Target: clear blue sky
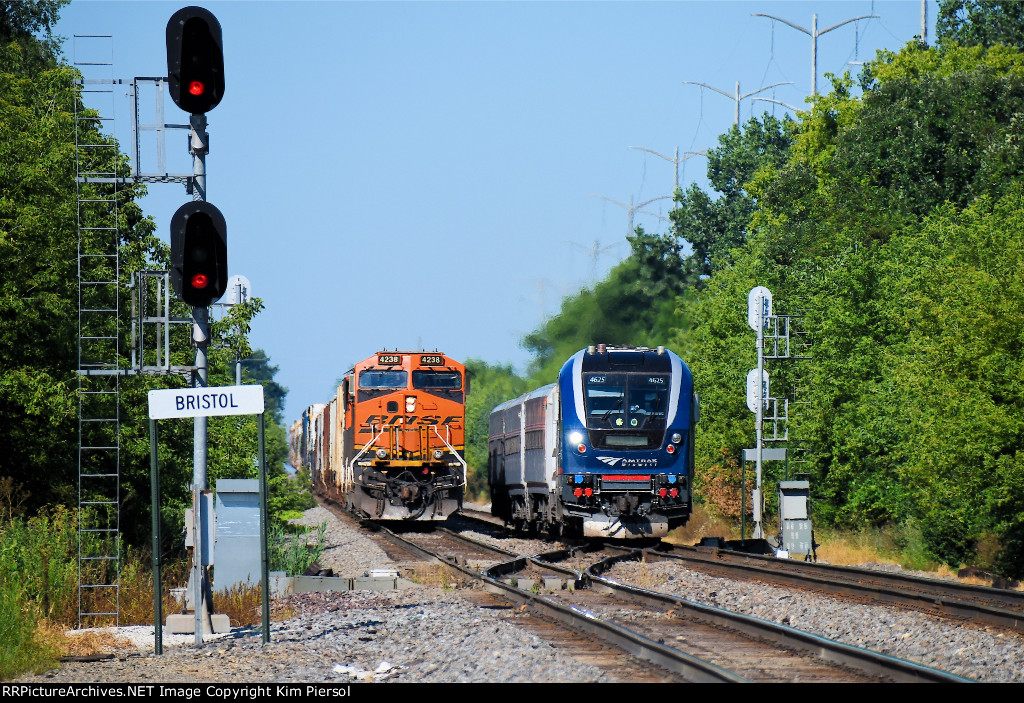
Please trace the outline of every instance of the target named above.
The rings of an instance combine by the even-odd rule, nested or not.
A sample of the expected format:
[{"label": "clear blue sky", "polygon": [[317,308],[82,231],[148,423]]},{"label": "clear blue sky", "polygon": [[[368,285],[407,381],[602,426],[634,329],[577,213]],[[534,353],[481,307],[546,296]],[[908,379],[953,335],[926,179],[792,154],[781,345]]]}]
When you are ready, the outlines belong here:
[{"label": "clear blue sky", "polygon": [[[673,192],[673,164],[629,146],[641,146],[667,155],[710,148],[734,120],[734,100],[683,81],[703,82],[732,94],[739,80],[741,95],[773,83],[793,82],[758,94],[801,107],[810,91],[811,37],[753,13],[772,14],[809,29],[817,12],[819,32],[852,17],[875,14],[880,18],[851,23],[819,37],[818,90],[827,89],[824,73],[839,73],[883,48],[897,50],[921,31],[921,0],[832,2],[204,2],[223,26],[226,67],[225,99],[209,116],[208,197],[228,221],[230,273],[245,275],[267,306],[253,327],[252,340],[281,368],[276,379],[289,389],[286,418],[331,395],[333,383],[355,362],[383,348],[437,348],[452,356],[525,366],[530,359],[519,340],[559,308],[560,299],[603,275],[627,254],[628,212],[607,199],[636,204]],[[75,1],[64,10],[56,31],[67,38],[68,60],[114,59],[107,77],[165,76],[165,27],[170,14],[189,3]],[[143,206],[167,239],[170,215],[190,198],[180,185],[152,185]],[[650,231],[664,231],[671,200],[652,201],[635,220]],[[168,140],[169,170],[192,172],[183,132]],[[122,144],[130,143],[130,102],[121,95],[109,103]],[[700,155],[680,166],[680,183],[703,185],[706,162]],[[780,114],[787,108],[746,98],[741,104],[741,121],[767,110]],[[933,43],[937,3],[928,1],[928,40]],[[143,142],[143,168],[156,169],[151,143]],[[187,122],[187,117],[167,100],[167,122]],[[114,40],[71,39],[75,35],[111,34]]]}]

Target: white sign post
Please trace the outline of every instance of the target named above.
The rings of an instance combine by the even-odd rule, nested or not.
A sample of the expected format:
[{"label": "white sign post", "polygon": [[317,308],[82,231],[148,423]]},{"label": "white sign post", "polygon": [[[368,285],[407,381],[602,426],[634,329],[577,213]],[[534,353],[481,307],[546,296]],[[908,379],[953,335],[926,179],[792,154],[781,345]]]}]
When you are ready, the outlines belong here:
[{"label": "white sign post", "polygon": [[[261,568],[263,625],[263,643],[269,642],[269,583],[266,529],[267,525],[267,496],[264,417],[265,407],[264,389],[262,385],[238,385],[222,387],[199,387],[176,389],[157,389],[148,392],[151,444],[151,482],[154,540],[154,577],[155,653],[162,654],[161,612],[160,594],[159,477],[157,450],[157,421],[163,419],[189,418],[238,415],[258,415],[258,457],[260,478]],[[202,578],[194,576],[195,631],[197,643],[201,643],[203,627],[201,615],[203,609]],[[203,539],[196,530],[194,542],[194,572],[200,568]]]}]

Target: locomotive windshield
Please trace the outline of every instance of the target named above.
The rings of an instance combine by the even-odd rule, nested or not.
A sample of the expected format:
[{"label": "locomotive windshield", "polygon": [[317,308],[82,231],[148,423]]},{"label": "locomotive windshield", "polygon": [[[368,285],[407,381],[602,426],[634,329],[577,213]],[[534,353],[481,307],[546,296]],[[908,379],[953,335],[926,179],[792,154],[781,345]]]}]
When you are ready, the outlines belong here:
[{"label": "locomotive windshield", "polygon": [[462,385],[461,374],[455,371],[413,370],[413,388],[428,390],[430,389],[455,390],[461,389]]},{"label": "locomotive windshield", "polygon": [[359,377],[359,387],[365,389],[406,388],[408,381],[408,373],[404,370],[381,370],[367,369],[360,372]]},{"label": "locomotive windshield", "polygon": [[660,445],[665,431],[670,376],[666,374],[648,373],[585,373],[584,378],[585,404],[587,415],[587,425],[592,443],[595,447],[618,448],[652,448]]}]

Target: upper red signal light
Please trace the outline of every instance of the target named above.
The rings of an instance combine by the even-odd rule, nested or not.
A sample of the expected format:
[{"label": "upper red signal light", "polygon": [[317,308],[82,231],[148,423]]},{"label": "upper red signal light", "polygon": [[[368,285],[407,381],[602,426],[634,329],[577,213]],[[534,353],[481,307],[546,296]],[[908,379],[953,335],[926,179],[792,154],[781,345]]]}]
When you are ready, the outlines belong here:
[{"label": "upper red signal light", "polygon": [[168,21],[166,33],[168,93],[178,107],[191,114],[203,114],[216,107],[223,97],[225,88],[223,47],[221,26],[215,16],[207,10],[193,6],[183,8],[174,13]]}]

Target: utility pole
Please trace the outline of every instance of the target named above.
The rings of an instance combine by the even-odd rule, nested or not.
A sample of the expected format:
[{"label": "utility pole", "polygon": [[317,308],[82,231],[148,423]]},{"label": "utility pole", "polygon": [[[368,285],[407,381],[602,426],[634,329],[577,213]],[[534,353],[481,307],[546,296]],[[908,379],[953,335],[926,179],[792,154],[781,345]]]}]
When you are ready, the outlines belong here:
[{"label": "utility pole", "polygon": [[653,150],[648,148],[637,146],[629,146],[628,149],[635,149],[645,151],[653,154],[673,163],[675,168],[674,179],[674,191],[679,189],[679,164],[684,162],[690,158],[697,155],[706,155],[707,150],[694,151],[685,153],[684,157],[679,158],[679,148],[675,146],[675,158],[669,157]]},{"label": "utility pole", "polygon": [[831,31],[847,24],[858,20],[878,17],[878,15],[866,15],[848,19],[818,32],[817,25],[817,13],[813,14],[812,19],[812,28],[809,30],[790,21],[772,15],[760,13],[753,13],[752,16],[759,16],[768,18],[779,21],[812,37],[811,67],[811,93],[813,97],[817,95],[816,85],[817,65],[817,47],[818,37]]},{"label": "utility pole", "polygon": [[776,99],[756,97],[752,99],[752,102],[759,101],[763,101],[772,103],[780,105],[789,109],[795,112],[799,111],[800,108]]},{"label": "utility pole", "polygon": [[594,240],[592,247],[587,247],[574,241],[566,239],[561,240],[587,252],[590,259],[590,275],[589,282],[592,283],[596,280],[596,268],[599,255],[605,252],[621,245],[623,242],[617,242],[601,247],[599,240]]},{"label": "utility pole", "polygon": [[627,237],[632,235],[634,231],[634,213],[639,212],[657,217],[663,220],[667,219],[657,214],[642,211],[641,208],[655,201],[665,199],[670,199],[672,196],[659,196],[646,201],[637,205],[633,205],[633,197],[630,195],[630,200],[628,205],[602,195],[591,194],[590,197],[597,197],[606,200],[626,209],[628,213],[628,226]]},{"label": "utility pole", "polygon": [[737,80],[735,87],[735,93],[731,94],[723,90],[702,82],[687,81],[683,81],[684,84],[698,85],[723,95],[728,98],[734,99],[735,103],[735,109],[734,124],[738,126],[739,122],[740,106],[740,101],[768,89],[782,85],[792,84],[792,82],[781,82],[772,84],[742,95],[740,93],[740,84]]},{"label": "utility pole", "polygon": [[927,0],[921,0],[921,39],[923,44],[927,45],[928,41],[927,34]]}]

